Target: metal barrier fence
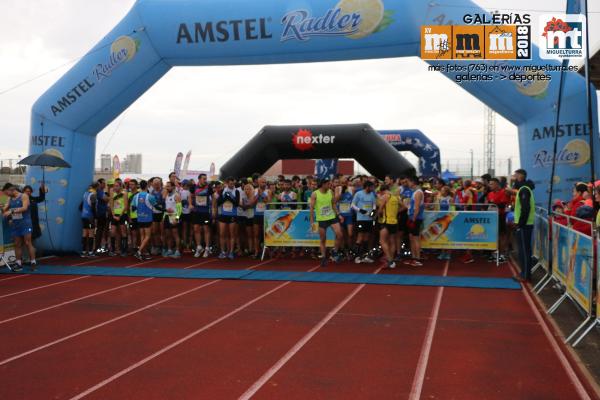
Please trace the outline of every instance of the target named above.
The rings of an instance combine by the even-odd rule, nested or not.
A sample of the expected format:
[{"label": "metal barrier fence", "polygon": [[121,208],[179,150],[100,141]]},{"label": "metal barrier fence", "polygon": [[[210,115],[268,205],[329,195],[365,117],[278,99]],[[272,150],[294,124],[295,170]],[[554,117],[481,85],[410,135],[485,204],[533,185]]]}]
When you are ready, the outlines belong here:
[{"label": "metal barrier fence", "polygon": [[[564,288],[564,292],[560,297],[548,310],[549,315],[553,313],[568,299],[585,312],[586,318],[564,341],[568,343],[584,328],[593,320],[592,327],[598,322],[594,312],[594,287],[599,285],[594,279],[598,261],[594,249],[596,234],[593,229],[593,223],[589,221],[559,213],[548,213],[546,209],[537,208],[534,229],[533,255],[539,260],[534,268],[541,268],[547,273],[533,289],[538,294],[549,284],[553,282]],[[575,347],[591,329],[587,328],[573,343]]]},{"label": "metal barrier fence", "polygon": [[[2,215],[0,215],[0,266],[5,267],[10,269],[9,264],[13,263],[16,260],[14,252],[14,243],[13,243],[8,225]],[[4,202],[0,199],[0,204]],[[0,211],[1,211],[2,207],[0,205]]]}]

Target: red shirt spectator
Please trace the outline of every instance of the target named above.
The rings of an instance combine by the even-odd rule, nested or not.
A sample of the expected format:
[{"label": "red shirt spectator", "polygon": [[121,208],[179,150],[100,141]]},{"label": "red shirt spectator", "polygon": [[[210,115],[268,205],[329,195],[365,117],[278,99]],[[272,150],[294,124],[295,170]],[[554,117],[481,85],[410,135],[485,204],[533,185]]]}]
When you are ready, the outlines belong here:
[{"label": "red shirt spectator", "polygon": [[565,210],[565,214],[571,216],[575,217],[578,208],[584,205],[585,197],[584,199],[584,194],[587,193],[588,189],[587,185],[584,183],[577,183],[573,190],[573,198],[568,204]]},{"label": "red shirt spectator", "polygon": [[506,209],[510,204],[511,200],[505,189],[501,188],[499,182],[493,178],[490,182],[490,186],[491,190],[487,195],[486,199],[489,204],[495,204],[498,208],[500,219],[505,215]]}]

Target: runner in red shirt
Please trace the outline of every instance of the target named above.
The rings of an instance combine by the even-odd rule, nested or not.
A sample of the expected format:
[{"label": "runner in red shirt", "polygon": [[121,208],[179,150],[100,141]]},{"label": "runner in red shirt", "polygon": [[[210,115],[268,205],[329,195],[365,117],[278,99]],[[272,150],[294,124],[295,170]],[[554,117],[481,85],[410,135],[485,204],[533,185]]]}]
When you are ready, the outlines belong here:
[{"label": "runner in red shirt", "polygon": [[[466,211],[470,211],[474,210],[473,204],[476,203],[475,197],[473,191],[471,187],[473,183],[469,180],[465,180],[463,183],[463,186],[461,190],[457,191],[457,203],[461,204],[457,209]],[[460,261],[466,264],[471,263],[475,261],[470,250],[465,250],[464,255],[460,259]]]}]

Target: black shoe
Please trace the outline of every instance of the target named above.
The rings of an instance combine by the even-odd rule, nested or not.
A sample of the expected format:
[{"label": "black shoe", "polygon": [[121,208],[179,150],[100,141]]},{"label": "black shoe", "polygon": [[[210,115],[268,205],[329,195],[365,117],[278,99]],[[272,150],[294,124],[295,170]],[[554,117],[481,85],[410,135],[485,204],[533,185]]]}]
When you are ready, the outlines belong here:
[{"label": "black shoe", "polygon": [[31,266],[31,271],[34,272],[37,270],[37,263],[38,262],[34,261],[32,263],[31,261],[30,268]]}]

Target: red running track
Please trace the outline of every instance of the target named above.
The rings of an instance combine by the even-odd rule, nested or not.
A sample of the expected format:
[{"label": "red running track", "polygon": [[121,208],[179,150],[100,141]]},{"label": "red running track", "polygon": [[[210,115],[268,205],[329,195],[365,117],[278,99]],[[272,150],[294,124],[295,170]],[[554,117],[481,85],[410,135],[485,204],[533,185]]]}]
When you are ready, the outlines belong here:
[{"label": "red running track", "polygon": [[[33,276],[0,282],[0,295],[6,295],[0,315],[0,342],[11,345],[0,347],[0,373],[5,384],[0,385],[0,399],[76,398],[119,399],[204,399],[241,398],[290,399],[434,398],[477,399],[562,399],[597,398],[577,372],[564,366],[543,325],[523,292],[496,290],[271,282],[219,281],[95,277],[65,282],[76,277],[54,276]],[[258,266],[256,261],[238,260],[230,264],[211,259],[196,268],[312,269],[316,266],[313,260],[274,260]],[[469,266],[451,262],[446,273],[452,276],[510,276],[510,269],[480,262]],[[156,260],[143,267],[191,267],[206,260],[186,258],[182,260]],[[442,274],[445,264],[432,260],[424,268],[380,273]],[[330,270],[376,272],[377,265],[358,266],[348,263]],[[136,261],[122,259],[87,264],[129,266]]]}]

